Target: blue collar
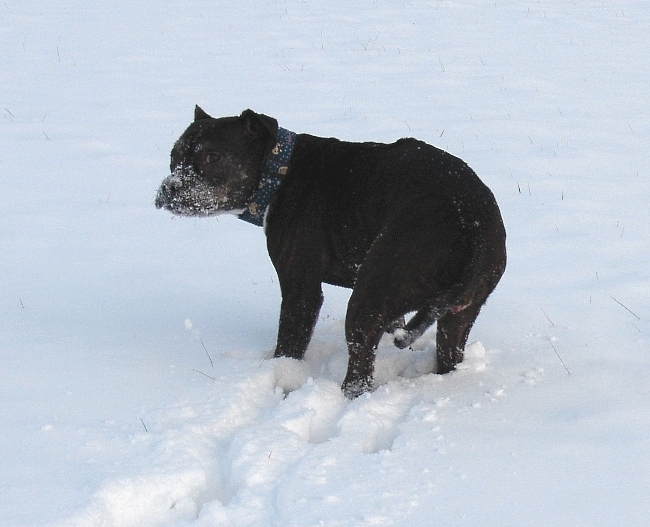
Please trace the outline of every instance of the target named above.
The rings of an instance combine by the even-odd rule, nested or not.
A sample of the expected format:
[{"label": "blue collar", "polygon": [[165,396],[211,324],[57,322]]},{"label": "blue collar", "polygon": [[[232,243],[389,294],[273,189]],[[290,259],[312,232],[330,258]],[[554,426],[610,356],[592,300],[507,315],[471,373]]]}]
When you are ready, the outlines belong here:
[{"label": "blue collar", "polygon": [[295,142],[296,137],[295,133],[279,127],[277,137],[277,143],[275,147],[272,151],[264,167],[260,180],[259,187],[253,194],[249,202],[247,209],[238,216],[241,219],[258,226],[263,226],[265,216],[269,203],[274,192],[281,182],[283,176],[287,173],[289,160],[291,156]]}]

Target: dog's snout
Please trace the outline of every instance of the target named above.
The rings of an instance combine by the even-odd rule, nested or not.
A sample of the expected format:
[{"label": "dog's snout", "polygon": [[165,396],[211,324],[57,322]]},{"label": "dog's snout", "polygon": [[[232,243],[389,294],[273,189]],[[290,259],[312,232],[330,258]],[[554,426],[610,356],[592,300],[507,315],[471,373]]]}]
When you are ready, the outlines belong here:
[{"label": "dog's snout", "polygon": [[182,180],[179,176],[173,175],[167,179],[166,184],[166,189],[172,191],[177,191],[181,189],[183,185]]},{"label": "dog's snout", "polygon": [[159,189],[155,201],[156,208],[163,208],[175,192],[178,192],[183,186],[182,178],[173,174],[164,180]]}]

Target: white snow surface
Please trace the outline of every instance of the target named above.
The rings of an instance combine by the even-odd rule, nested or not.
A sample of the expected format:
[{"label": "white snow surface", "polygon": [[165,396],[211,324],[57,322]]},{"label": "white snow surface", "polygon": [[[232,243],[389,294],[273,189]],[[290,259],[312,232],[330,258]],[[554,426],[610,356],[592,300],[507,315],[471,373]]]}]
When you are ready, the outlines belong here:
[{"label": "white snow surface", "polygon": [[[530,1],[312,0],[177,1],[7,0],[0,4],[0,247],[0,525],[78,527],[319,526],[642,526],[650,524],[650,96],[650,2],[639,0]],[[275,342],[280,296],[262,230],[228,216],[206,219],[177,219],[153,206],[155,191],[168,172],[169,150],[191,120],[196,103],[213,115],[235,115],[248,107],[275,117],[288,129],[349,140],[391,141],[404,136],[418,137],[463,158],[495,192],[508,230],[509,263],[506,275],[477,320],[462,368],[446,376],[434,375],[434,332],[430,331],[411,350],[397,351],[386,338],[379,347],[375,391],[350,402],[338,390],[348,361],[342,329],[349,291],[326,286],[326,302],[305,361],[269,360]]]}]

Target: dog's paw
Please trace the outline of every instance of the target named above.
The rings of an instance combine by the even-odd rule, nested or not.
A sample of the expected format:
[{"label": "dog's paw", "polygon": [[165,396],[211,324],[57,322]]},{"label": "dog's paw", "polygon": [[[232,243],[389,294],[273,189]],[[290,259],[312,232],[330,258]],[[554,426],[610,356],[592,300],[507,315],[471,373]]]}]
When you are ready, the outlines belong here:
[{"label": "dog's paw", "polygon": [[356,398],[365,393],[371,390],[372,386],[372,380],[363,378],[362,379],[350,381],[344,381],[342,386],[342,390],[345,397],[351,400]]},{"label": "dog's paw", "polygon": [[396,329],[392,332],[395,339],[393,341],[395,346],[399,349],[404,349],[408,347],[413,341],[409,332],[403,327]]}]

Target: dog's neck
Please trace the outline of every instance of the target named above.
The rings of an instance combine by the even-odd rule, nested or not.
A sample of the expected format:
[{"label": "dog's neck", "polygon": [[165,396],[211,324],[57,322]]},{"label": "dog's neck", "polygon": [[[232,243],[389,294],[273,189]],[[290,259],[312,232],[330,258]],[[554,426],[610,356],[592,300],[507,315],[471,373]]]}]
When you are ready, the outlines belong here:
[{"label": "dog's neck", "polygon": [[288,169],[288,164],[294,147],[296,136],[294,132],[279,127],[277,137],[277,143],[271,152],[266,162],[262,172],[258,189],[253,193],[249,201],[248,206],[238,217],[243,220],[258,226],[263,226],[266,213],[272,196],[282,180]]}]

